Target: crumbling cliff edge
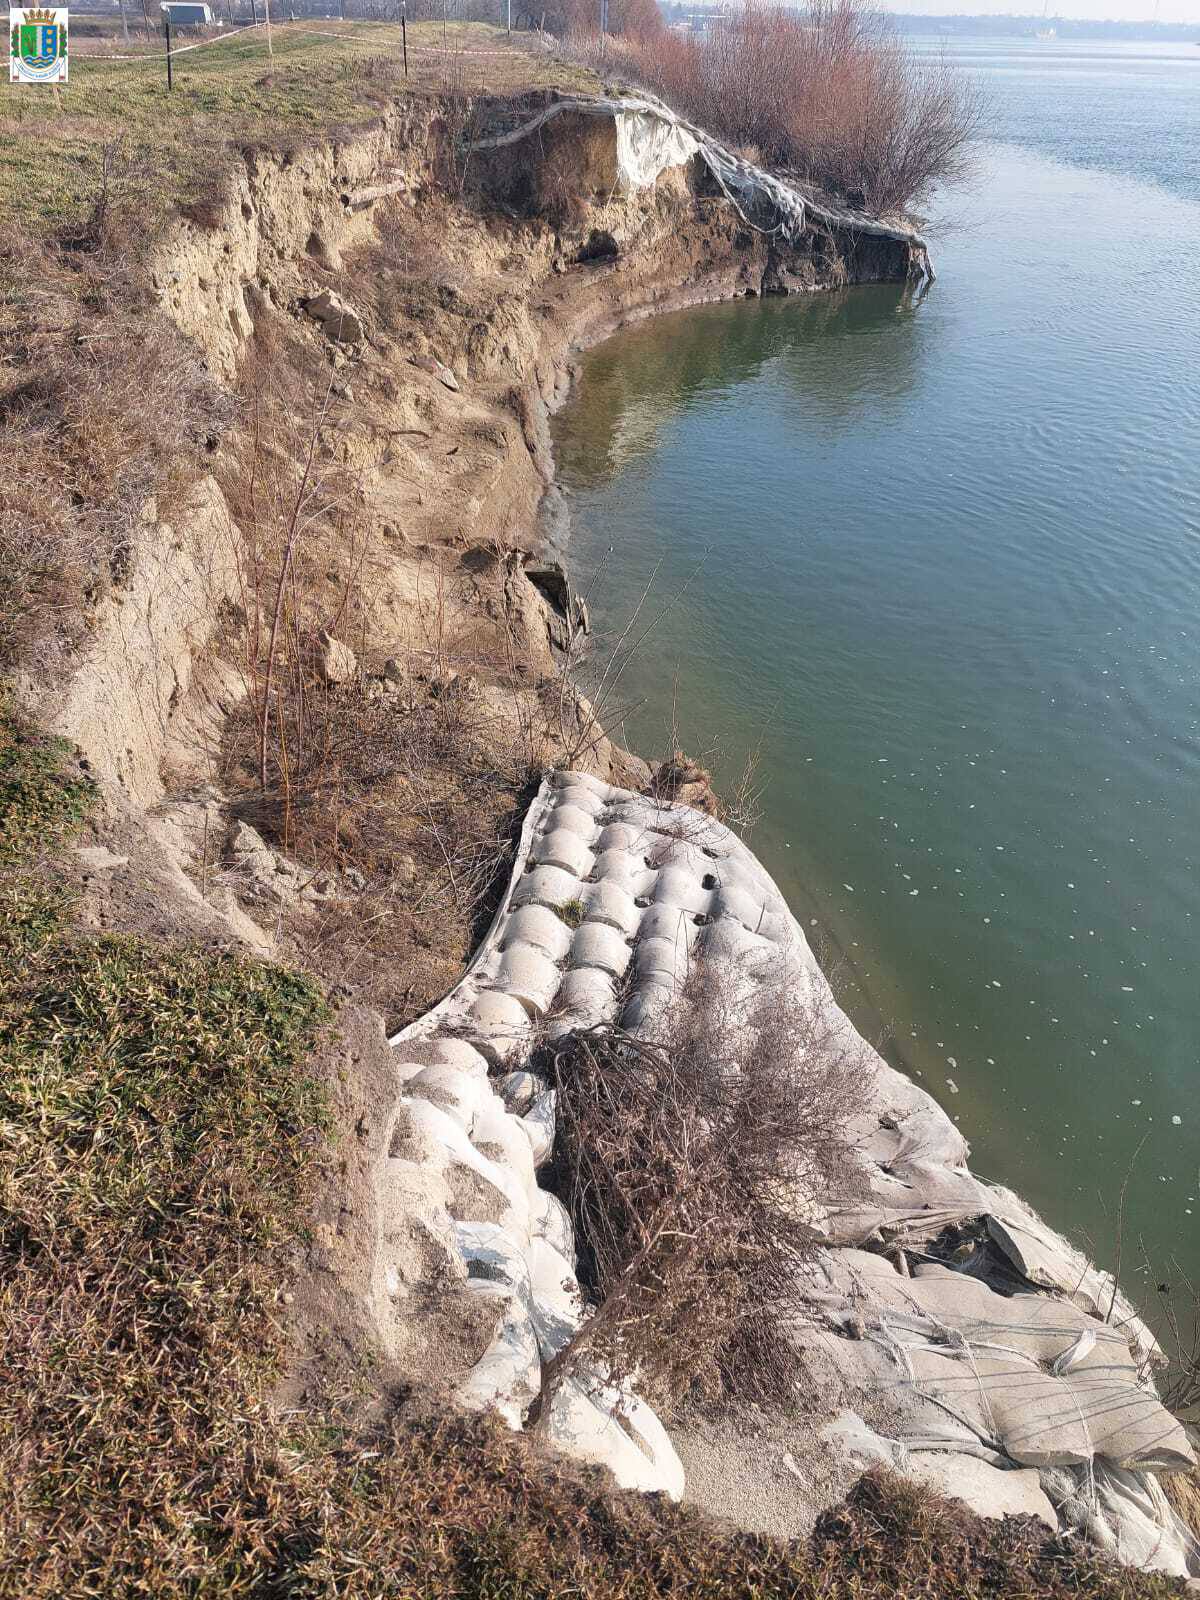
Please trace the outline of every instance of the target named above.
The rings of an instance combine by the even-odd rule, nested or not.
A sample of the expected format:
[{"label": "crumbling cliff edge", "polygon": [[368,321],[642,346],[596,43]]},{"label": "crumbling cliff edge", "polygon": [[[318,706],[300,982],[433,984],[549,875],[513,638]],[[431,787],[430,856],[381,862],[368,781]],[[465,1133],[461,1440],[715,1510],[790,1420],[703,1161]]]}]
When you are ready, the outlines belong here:
[{"label": "crumbling cliff edge", "polygon": [[[673,800],[646,799],[647,766],[611,744],[561,666],[583,619],[561,574],[542,569],[526,545],[554,471],[546,419],[569,383],[570,353],[632,318],[719,297],[917,280],[930,270],[921,238],[807,201],[647,102],[538,99],[477,107],[469,126],[450,103],[408,101],[344,143],[246,158],[215,216],[179,222],[154,253],[159,304],[244,406],[235,432],[169,520],[152,507],[119,584],[100,602],[80,661],[50,695],[30,681],[25,694],[43,720],[81,747],[109,802],[79,865],[95,926],[147,925],[298,960],[342,982],[350,927],[403,900],[413,919],[458,915],[435,970],[407,994],[395,946],[374,961],[368,999],[397,1023],[391,1052],[365,1014],[349,1025],[339,1112],[359,1133],[315,1234],[299,1316],[317,1343],[370,1343],[388,1372],[432,1381],[519,1424],[533,1386],[578,1313],[569,1228],[536,1177],[553,1141],[553,1100],[525,1074],[521,1049],[544,1016],[642,1026],[698,940],[731,965],[781,958],[800,983],[824,995],[824,981],[776,888],[729,830]],[[803,1341],[818,1398],[807,1421],[741,1418],[728,1430],[671,1432],[634,1395],[570,1390],[553,1431],[565,1447],[610,1466],[624,1484],[685,1494],[690,1471],[715,1509],[750,1503],[745,1483],[771,1454],[771,1482],[749,1525],[795,1532],[862,1461],[887,1460],[995,1515],[1018,1509],[1088,1533],[1130,1561],[1185,1575],[1190,1555],[1154,1474],[1188,1466],[1191,1446],[1153,1394],[1154,1341],[1111,1286],[1011,1196],[972,1177],[963,1140],[934,1101],[901,1076],[873,1062],[875,1088],[856,1133],[871,1192],[859,1208],[831,1214]],[[458,738],[510,796],[519,826],[490,927],[461,985],[430,1007],[476,938],[483,895],[463,911],[462,867],[411,764],[379,776],[410,793],[403,829],[429,844],[378,870],[349,801],[335,852],[304,860],[290,767],[267,783],[266,737],[313,681],[329,728],[426,719],[439,752]],[[306,452],[335,488],[317,509],[282,480]],[[287,593],[295,648],[276,679],[275,632],[263,657],[260,633]],[[312,508],[308,560],[288,541]],[[554,911],[566,901],[583,907],[574,931]],[[845,1467],[821,1476],[817,1458],[834,1455]],[[650,836],[671,842],[647,864]],[[555,769],[531,797],[526,778]],[[794,1480],[804,1505],[785,1512]]]}]

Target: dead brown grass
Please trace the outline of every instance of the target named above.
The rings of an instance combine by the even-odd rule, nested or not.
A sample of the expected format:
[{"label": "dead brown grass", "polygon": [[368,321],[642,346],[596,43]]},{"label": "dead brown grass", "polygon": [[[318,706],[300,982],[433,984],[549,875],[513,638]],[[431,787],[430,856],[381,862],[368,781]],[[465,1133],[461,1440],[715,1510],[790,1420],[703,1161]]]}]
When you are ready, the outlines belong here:
[{"label": "dead brown grass", "polygon": [[125,188],[114,170],[96,193],[81,222],[56,240],[37,243],[13,230],[0,243],[0,469],[5,487],[5,514],[0,520],[0,667],[23,666],[38,676],[55,669],[84,635],[87,611],[128,572],[140,529],[151,516],[169,518],[182,490],[197,475],[231,417],[229,404],[204,371],[198,356],[156,310],[128,238],[138,194],[136,183]]}]

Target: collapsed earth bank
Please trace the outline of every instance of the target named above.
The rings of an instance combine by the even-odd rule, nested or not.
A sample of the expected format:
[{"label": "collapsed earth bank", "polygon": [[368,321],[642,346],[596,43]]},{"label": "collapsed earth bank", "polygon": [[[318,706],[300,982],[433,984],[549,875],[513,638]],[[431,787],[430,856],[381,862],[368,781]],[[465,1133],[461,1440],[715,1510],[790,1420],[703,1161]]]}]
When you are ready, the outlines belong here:
[{"label": "collapsed earth bank", "polygon": [[[715,298],[911,279],[923,271],[923,245],[903,229],[875,231],[815,209],[798,229],[750,214],[714,164],[684,142],[662,168],[629,183],[620,118],[571,108],[510,139],[549,108],[544,97],[475,105],[413,98],[346,142],[247,157],[206,215],[180,220],[153,253],[158,302],[238,403],[237,422],[211,449],[211,467],[170,510],[149,506],[120,573],[98,603],[80,658],[53,686],[24,686],[41,720],[79,745],[109,804],[76,865],[91,925],[226,942],[310,967],[408,1031],[457,977],[502,889],[534,776],[550,765],[584,774],[576,794],[634,808],[655,775],[612,743],[570,676],[587,618],[564,575],[527,548],[553,469],[547,420],[571,380],[571,352],[634,317]],[[808,1518],[872,1453],[904,1466],[915,1452],[893,1438],[901,1409],[876,1403],[899,1379],[946,1416],[945,1384],[972,1389],[922,1459],[958,1463],[952,1487],[988,1510],[1021,1509],[1119,1540],[1127,1557],[1184,1572],[1181,1539],[1145,1466],[1186,1466],[1189,1446],[1142,1385],[1145,1337],[1085,1339],[1105,1293],[1102,1282],[1067,1283],[1079,1264],[1009,1196],[999,1206],[965,1170],[966,1147],[927,1096],[889,1083],[864,1134],[887,1194],[847,1227],[814,1294],[813,1369],[827,1393],[805,1431],[755,1418],[677,1441],[704,1501],[756,1525],[798,1532],[783,1509],[798,1482]],[[533,1176],[546,1128],[524,1127],[534,1102],[506,1105],[484,1078],[465,1100],[445,1078],[479,1042],[425,1040],[426,1093],[414,1095],[372,1011],[346,1004],[333,1076],[342,1141],[294,1306],[306,1354],[293,1383],[300,1393],[369,1347],[380,1388],[417,1379],[460,1393],[486,1365],[510,1372],[513,1286],[488,1234],[515,1205],[538,1238],[571,1248]],[[1104,1366],[1106,1392],[1138,1415],[1094,1487],[1100,1447],[1085,1422],[1064,1447],[1012,1444],[1031,1430],[1029,1407],[1002,1423],[979,1373],[980,1329],[1001,1325],[1039,1408],[1047,1379],[1078,1409],[1072,1367]],[[561,1438],[643,1486],[683,1487],[675,1450],[653,1418],[606,1427],[567,1418]],[[992,1233],[964,1238],[961,1262],[910,1263],[969,1212]],[[822,1476],[820,1428],[839,1415],[845,1466]],[[1012,1303],[1041,1284],[1033,1326],[1012,1327]],[[454,1129],[430,1132],[409,1109],[415,1099]],[[963,1323],[963,1290],[989,1297]],[[1045,1308],[1059,1306],[1063,1326],[1043,1327]],[[524,1199],[502,1174],[519,1166]],[[766,1490],[750,1492],[769,1454]]]}]

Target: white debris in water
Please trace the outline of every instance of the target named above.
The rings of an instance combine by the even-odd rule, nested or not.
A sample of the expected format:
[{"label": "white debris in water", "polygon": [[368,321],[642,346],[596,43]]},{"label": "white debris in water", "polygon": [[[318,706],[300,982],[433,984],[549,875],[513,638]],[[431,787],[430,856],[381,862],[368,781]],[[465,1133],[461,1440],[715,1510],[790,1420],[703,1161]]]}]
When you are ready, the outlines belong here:
[{"label": "white debris in water", "polygon": [[1182,1118],[1178,1115],[1173,1115],[1171,1120],[1172,1120],[1173,1125],[1180,1126],[1182,1122]]},{"label": "white debris in water", "polygon": [[954,1079],[948,1076],[945,1081],[949,1089],[952,1094],[959,1094],[959,1089]]}]

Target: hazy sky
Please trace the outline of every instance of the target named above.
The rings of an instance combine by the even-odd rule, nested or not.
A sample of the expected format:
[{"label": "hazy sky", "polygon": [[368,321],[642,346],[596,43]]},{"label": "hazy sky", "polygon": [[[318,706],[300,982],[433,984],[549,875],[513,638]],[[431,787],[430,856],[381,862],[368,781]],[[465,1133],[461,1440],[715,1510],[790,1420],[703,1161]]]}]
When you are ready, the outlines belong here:
[{"label": "hazy sky", "polygon": [[[1072,18],[1091,18],[1148,21],[1155,17],[1162,22],[1200,22],[1200,0],[1158,0],[1157,13],[1154,0],[1049,0],[1049,14]],[[930,14],[1009,14],[1028,15],[1041,13],[1041,0],[1031,0],[1015,4],[1010,0],[879,0],[890,11]]]}]

